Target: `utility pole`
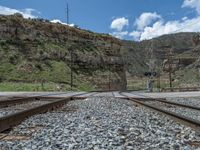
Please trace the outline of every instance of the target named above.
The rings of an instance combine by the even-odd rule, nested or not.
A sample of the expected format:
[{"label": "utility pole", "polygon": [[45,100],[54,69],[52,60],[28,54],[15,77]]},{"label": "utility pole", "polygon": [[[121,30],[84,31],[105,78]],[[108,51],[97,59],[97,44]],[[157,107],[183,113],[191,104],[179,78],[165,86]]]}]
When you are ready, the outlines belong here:
[{"label": "utility pole", "polygon": [[73,91],[73,56],[72,49],[70,49],[70,53],[71,61],[70,59],[71,72],[71,84],[70,82],[71,87],[71,91]]},{"label": "utility pole", "polygon": [[66,13],[67,15],[67,23],[69,26],[69,4],[67,3]]},{"label": "utility pole", "polygon": [[172,48],[168,48],[170,49],[167,51],[167,57],[168,61],[167,59],[168,63],[168,67],[169,79],[169,85],[172,92],[172,54],[173,56],[172,52]]},{"label": "utility pole", "polygon": [[[71,91],[73,91],[73,67],[74,63],[73,60],[74,62],[73,57],[73,52],[72,48],[69,49],[70,53],[70,64],[71,72],[70,73],[71,79],[70,83]],[[69,5],[67,1],[66,11],[67,21],[67,25],[69,25]],[[69,29],[68,27],[67,37],[68,35],[68,41],[69,39]]]},{"label": "utility pole", "polygon": [[160,73],[158,73],[157,76],[157,88],[159,91],[160,93]]},{"label": "utility pole", "polygon": [[111,63],[110,65],[111,61],[111,56],[109,56],[109,92],[111,89],[111,80],[110,82],[111,78],[111,65],[110,67]]},{"label": "utility pole", "polygon": [[155,71],[156,65],[155,66],[156,62],[155,64],[154,49],[154,39],[151,44],[151,46],[149,50],[150,52],[150,58],[148,66],[149,66],[149,70],[148,74],[150,75],[148,75],[147,86],[148,92],[153,92],[153,88],[154,78],[153,72]]}]

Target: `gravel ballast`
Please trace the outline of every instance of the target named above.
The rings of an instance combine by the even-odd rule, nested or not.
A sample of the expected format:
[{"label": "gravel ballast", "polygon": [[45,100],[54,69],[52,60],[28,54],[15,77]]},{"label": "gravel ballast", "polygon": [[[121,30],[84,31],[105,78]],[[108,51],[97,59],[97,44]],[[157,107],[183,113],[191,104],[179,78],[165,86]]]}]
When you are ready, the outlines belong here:
[{"label": "gravel ballast", "polygon": [[[28,119],[18,126],[13,129],[9,134],[18,136],[17,135],[29,137],[29,139],[23,140],[0,140],[0,149],[7,150],[13,149],[18,150],[66,150],[70,149],[79,150],[141,150],[150,150],[154,149],[169,150],[169,149],[184,150],[197,149],[200,145],[200,144],[192,144],[200,141],[200,133],[196,132],[190,128],[179,124],[164,116],[142,107],[136,106],[133,102],[125,100],[108,97],[93,97],[83,100],[71,101],[63,108],[53,112],[37,115]],[[29,130],[34,129],[36,130]]]}]

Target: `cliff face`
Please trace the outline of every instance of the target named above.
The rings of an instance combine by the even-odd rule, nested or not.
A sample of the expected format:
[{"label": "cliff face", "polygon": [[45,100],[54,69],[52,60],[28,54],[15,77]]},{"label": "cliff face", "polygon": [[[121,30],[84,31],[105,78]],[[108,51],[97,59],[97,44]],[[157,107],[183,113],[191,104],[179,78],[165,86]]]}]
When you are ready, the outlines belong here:
[{"label": "cliff face", "polygon": [[[120,52],[121,52],[122,45],[121,41],[108,35],[99,34],[58,24],[50,23],[46,21],[36,20],[28,20],[16,15],[12,16],[0,16],[0,61],[1,65],[0,70],[0,76],[2,81],[29,82],[41,82],[41,80],[48,82],[52,82],[60,84],[70,84],[70,68],[72,67],[74,74],[74,87],[77,89],[84,89],[84,87],[92,87],[92,89],[103,89],[105,90],[109,88],[115,90],[121,90],[126,88],[126,78],[123,60]],[[74,65],[70,65],[72,61]]]}]

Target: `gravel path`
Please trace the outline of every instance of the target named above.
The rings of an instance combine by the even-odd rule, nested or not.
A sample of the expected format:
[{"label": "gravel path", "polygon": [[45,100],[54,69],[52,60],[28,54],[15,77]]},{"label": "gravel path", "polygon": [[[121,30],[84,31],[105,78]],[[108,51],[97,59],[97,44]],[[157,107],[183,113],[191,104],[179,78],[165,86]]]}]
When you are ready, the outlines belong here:
[{"label": "gravel path", "polygon": [[[72,150],[148,150],[170,150],[168,149],[184,150],[197,149],[199,145],[198,144],[193,148],[191,142],[200,141],[200,133],[196,132],[190,128],[176,123],[164,116],[158,114],[142,107],[138,107],[133,104],[133,102],[109,97],[95,97],[84,100],[71,101],[62,109],[49,113],[34,116],[26,120],[20,125],[10,132],[10,135],[18,135],[30,137],[28,140],[14,141],[8,141],[4,140],[0,141],[0,147],[4,150],[9,150],[13,149],[18,150]],[[40,127],[33,132],[28,129]]]},{"label": "gravel path", "polygon": [[0,108],[0,117],[1,117],[14,113],[25,110],[25,109],[29,109],[35,107],[45,104],[49,103],[49,101],[33,101],[31,102],[24,103],[22,104],[18,104],[16,105],[3,108]]}]

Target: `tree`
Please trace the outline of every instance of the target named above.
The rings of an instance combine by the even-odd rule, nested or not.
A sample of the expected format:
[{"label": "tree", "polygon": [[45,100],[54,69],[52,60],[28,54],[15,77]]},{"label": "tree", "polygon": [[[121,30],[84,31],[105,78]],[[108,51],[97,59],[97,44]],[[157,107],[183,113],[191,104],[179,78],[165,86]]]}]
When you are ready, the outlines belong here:
[{"label": "tree", "polygon": [[20,13],[14,13],[14,16],[18,17],[23,18],[23,15]]},{"label": "tree", "polygon": [[193,41],[195,45],[196,46],[200,44],[200,35],[198,34],[193,36]]}]

